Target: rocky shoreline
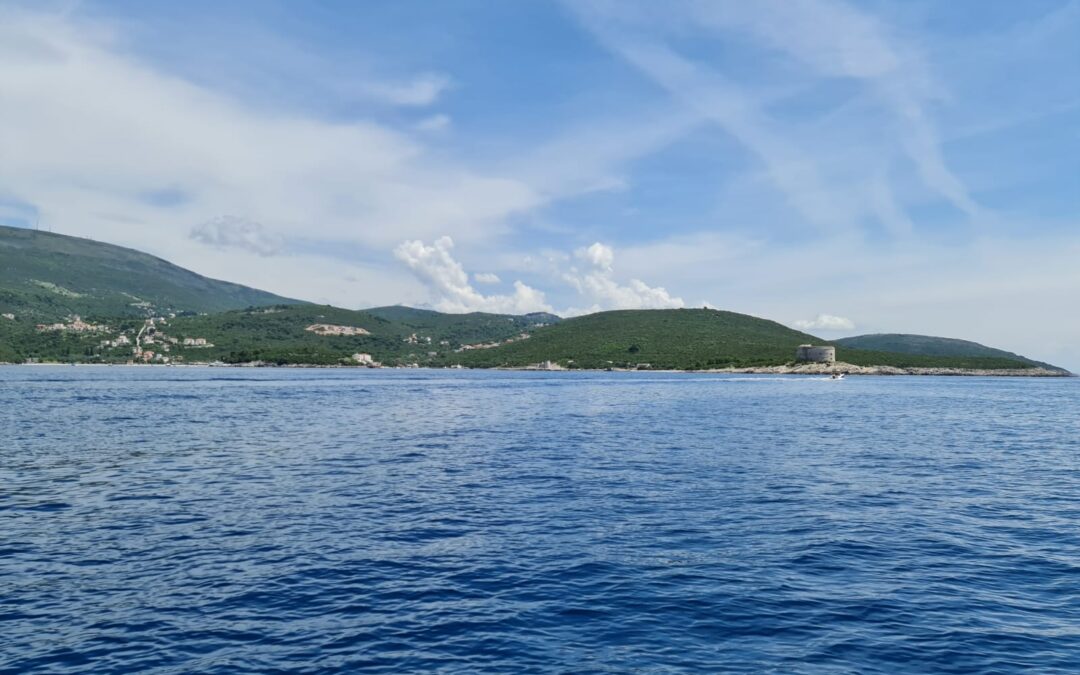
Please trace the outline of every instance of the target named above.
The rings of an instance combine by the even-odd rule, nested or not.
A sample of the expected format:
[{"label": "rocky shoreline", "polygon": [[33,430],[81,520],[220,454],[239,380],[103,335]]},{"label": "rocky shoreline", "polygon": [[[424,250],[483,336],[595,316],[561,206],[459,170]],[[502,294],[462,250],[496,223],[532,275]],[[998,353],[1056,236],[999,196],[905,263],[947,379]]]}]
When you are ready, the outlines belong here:
[{"label": "rocky shoreline", "polygon": [[1073,377],[1072,373],[1039,367],[1022,369],[978,369],[913,367],[907,368],[888,366],[861,366],[840,362],[832,364],[814,363],[762,367],[709,369],[694,372],[745,374],[828,375],[841,373],[847,375],[898,375],[963,376],[1058,377]]}]

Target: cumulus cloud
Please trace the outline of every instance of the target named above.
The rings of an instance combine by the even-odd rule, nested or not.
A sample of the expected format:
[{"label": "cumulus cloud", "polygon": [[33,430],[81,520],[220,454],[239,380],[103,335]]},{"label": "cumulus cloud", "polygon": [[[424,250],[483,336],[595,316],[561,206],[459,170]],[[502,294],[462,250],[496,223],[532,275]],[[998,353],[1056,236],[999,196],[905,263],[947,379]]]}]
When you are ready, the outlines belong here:
[{"label": "cumulus cloud", "polygon": [[479,311],[518,314],[541,311],[553,311],[545,299],[544,293],[519,281],[514,281],[514,293],[510,295],[485,295],[476,290],[469,282],[469,276],[462,265],[452,255],[454,244],[450,237],[445,236],[438,239],[430,246],[419,240],[405,241],[395,249],[395,256],[409,267],[419,280],[427,286],[434,299],[434,306],[441,311],[455,313]]},{"label": "cumulus cloud", "polygon": [[499,276],[493,273],[475,273],[473,276],[475,282],[482,284],[497,284],[502,282]]},{"label": "cumulus cloud", "polygon": [[847,318],[829,314],[822,313],[812,320],[798,320],[793,322],[793,325],[801,330],[812,330],[841,331],[854,330],[856,326],[853,321]]},{"label": "cumulus cloud", "polygon": [[587,310],[571,309],[566,314],[577,314],[608,309],[651,309],[680,308],[686,305],[681,298],[672,296],[664,287],[651,287],[639,279],[631,279],[627,284],[620,284],[614,277],[614,250],[609,246],[597,242],[575,252],[575,257],[583,263],[583,269],[574,267],[563,275],[564,280],[574,287],[580,295],[594,304]]},{"label": "cumulus cloud", "polygon": [[[443,236],[430,246],[419,240],[405,241],[395,249],[395,254],[429,290],[434,306],[441,311],[452,312],[486,311],[505,313],[525,313],[537,311],[554,311],[546,299],[545,293],[520,281],[514,281],[514,293],[509,295],[485,295],[475,289],[466,270],[452,255],[454,244],[451,238]],[[549,274],[569,285],[586,304],[561,310],[557,314],[570,316],[615,309],[653,309],[680,308],[686,305],[681,298],[673,296],[663,287],[653,287],[636,278],[623,283],[615,279],[615,252],[610,246],[597,242],[574,252],[573,256],[562,254],[552,256],[544,273]],[[471,278],[477,283],[499,283],[500,279],[495,273],[475,273]]]},{"label": "cumulus cloud", "polygon": [[224,215],[211,219],[191,229],[189,236],[195,241],[222,249],[234,249],[250,252],[262,256],[272,256],[280,253],[284,240],[278,235],[268,230],[260,223],[239,217]]},{"label": "cumulus cloud", "polygon": [[611,273],[614,261],[614,252],[612,248],[597,242],[588,247],[578,251],[577,256],[586,261],[595,268],[606,273]]}]

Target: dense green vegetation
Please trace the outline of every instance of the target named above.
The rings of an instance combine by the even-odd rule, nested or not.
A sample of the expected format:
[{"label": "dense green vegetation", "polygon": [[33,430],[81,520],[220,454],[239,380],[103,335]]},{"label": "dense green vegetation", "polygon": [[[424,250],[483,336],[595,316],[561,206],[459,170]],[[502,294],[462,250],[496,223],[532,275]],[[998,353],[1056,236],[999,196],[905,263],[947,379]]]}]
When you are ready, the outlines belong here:
[{"label": "dense green vegetation", "polygon": [[15,320],[0,318],[0,363],[21,362],[30,359],[65,363],[72,362],[126,362],[130,357],[130,349],[118,351],[112,354],[100,349],[101,340],[124,333],[133,337],[142,323],[141,319],[122,317],[107,321],[108,331],[83,333],[47,331],[43,332],[36,330],[34,320],[26,317],[20,317]]},{"label": "dense green vegetation", "polygon": [[[169,322],[168,333],[177,337],[203,337],[214,344],[213,348],[191,352],[202,360],[214,359],[230,363],[256,361],[285,364],[290,363],[332,364],[348,358],[355,353],[366,353],[387,364],[448,365],[450,356],[463,345],[511,339],[545,322],[549,317],[512,316],[481,313],[451,314],[397,307],[355,311],[320,305],[294,305],[254,309],[202,316],[178,317]],[[319,335],[305,329],[315,323],[363,328],[370,335]]]},{"label": "dense green vegetation", "polygon": [[[1048,364],[1032,360],[1014,353],[989,347],[975,342],[950,338],[905,334],[870,334],[834,340],[834,344],[840,347],[872,352],[883,352],[931,357],[947,357],[952,360],[973,358],[988,359],[992,362],[1008,361],[1025,363],[1034,367],[1056,368]],[[969,366],[973,367],[994,367],[992,366]]]},{"label": "dense green vegetation", "polygon": [[1008,358],[989,356],[941,356],[899,353],[845,348],[838,345],[837,354],[838,361],[861,366],[890,366],[900,368],[951,368],[997,370],[1004,369],[1025,369],[1038,367],[1029,362]]},{"label": "dense green vegetation", "polygon": [[146,316],[152,313],[159,315],[175,312],[217,312],[254,306],[298,302],[237,284],[209,279],[155,257],[133,250],[80,238],[25,229],[0,226],[0,313],[12,313],[21,319],[38,322],[58,320],[74,314],[93,319]]},{"label": "dense green vegetation", "polygon": [[651,368],[698,369],[735,366],[744,367],[782,364],[792,360],[795,349],[800,343],[821,342],[815,338],[772,321],[731,312],[702,309],[679,309],[675,310],[629,310],[602,312],[565,320],[555,325],[535,331],[532,338],[493,349],[463,353],[456,358],[462,363],[473,366],[521,366],[548,360],[579,368],[635,367],[647,363]]},{"label": "dense green vegetation", "polygon": [[[524,366],[548,360],[573,368],[623,368],[700,369],[781,365],[792,362],[796,346],[806,343],[824,344],[820,339],[771,321],[737,313],[700,309],[642,310],[604,312],[566,320],[557,325],[535,331],[531,339],[496,348],[455,355],[453,361],[476,367]],[[934,368],[1019,369],[1034,367],[1034,362],[993,355],[938,356],[861,350],[838,346],[838,360],[855,365]]]},{"label": "dense green vegetation", "polygon": [[33,324],[21,320],[13,321],[0,318],[0,363],[21,362],[31,358],[61,362],[73,362],[98,361],[94,348],[102,338],[96,334],[85,334],[36,331]]},{"label": "dense green vegetation", "polygon": [[23,358],[20,351],[0,336],[0,363],[17,363],[23,361]]}]

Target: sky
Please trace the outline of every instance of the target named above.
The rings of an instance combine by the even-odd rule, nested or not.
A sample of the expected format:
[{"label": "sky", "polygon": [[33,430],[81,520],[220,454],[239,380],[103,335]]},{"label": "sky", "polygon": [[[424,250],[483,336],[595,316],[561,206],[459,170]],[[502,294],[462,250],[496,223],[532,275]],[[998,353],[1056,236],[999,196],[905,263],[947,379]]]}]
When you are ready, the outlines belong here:
[{"label": "sky", "polygon": [[1080,1],[794,0],[588,0],[319,2],[122,0],[73,2],[0,0],[0,224],[46,229],[144,250],[203,274],[307,300],[354,308],[400,303],[449,311],[554,312],[567,316],[614,308],[716,307],[770,318],[828,339],[862,333],[909,332],[974,340],[1080,370]]}]

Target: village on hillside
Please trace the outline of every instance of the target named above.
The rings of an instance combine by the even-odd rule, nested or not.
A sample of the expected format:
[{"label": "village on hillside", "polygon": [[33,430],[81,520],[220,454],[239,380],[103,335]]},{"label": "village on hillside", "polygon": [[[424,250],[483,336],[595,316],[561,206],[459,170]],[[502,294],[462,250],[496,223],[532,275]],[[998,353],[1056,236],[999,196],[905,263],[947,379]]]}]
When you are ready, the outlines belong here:
[{"label": "village on hillside", "polygon": [[[215,346],[204,337],[179,337],[167,334],[168,317],[153,317],[145,319],[137,330],[132,329],[115,331],[107,325],[87,322],[77,315],[71,315],[66,321],[35,325],[36,330],[41,333],[101,334],[106,337],[96,344],[102,355],[118,356],[126,353],[130,355],[129,364],[144,363],[171,364],[185,361],[185,355],[175,352],[190,349],[207,349]],[[4,314],[3,319],[16,320],[15,314]]]}]

